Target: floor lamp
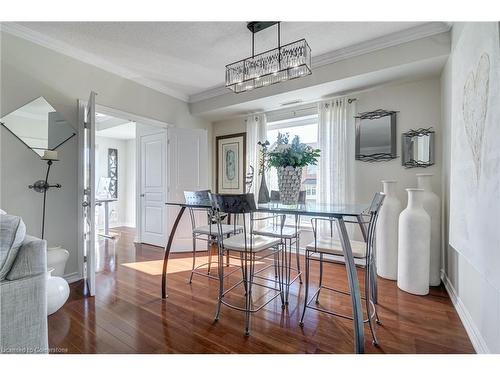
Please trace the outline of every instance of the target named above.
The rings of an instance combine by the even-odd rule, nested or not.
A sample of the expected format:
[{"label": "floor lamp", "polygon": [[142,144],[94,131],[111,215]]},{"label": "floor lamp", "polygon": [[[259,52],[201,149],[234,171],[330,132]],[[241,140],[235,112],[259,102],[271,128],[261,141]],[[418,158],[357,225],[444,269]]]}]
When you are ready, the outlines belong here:
[{"label": "floor lamp", "polygon": [[58,155],[57,151],[46,150],[41,158],[43,160],[47,160],[47,170],[45,180],[39,180],[33,183],[33,185],[28,185],[29,189],[33,189],[35,191],[43,194],[42,222],[41,231],[41,238],[44,239],[45,222],[46,200],[46,196],[48,188],[60,188],[63,186],[60,184],[55,184],[51,185],[48,183],[49,173],[52,165],[54,161],[58,161]]}]

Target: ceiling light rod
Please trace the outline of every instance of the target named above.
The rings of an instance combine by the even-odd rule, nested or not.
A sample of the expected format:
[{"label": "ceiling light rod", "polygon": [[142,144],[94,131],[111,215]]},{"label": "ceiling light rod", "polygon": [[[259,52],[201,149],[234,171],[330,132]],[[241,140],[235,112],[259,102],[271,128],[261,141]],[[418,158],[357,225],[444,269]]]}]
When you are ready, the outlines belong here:
[{"label": "ceiling light rod", "polygon": [[281,46],[280,39],[280,22],[278,21],[253,21],[247,23],[247,28],[251,31],[252,35],[252,57],[255,57],[255,49],[254,45],[255,33],[261,31],[277,24],[278,26],[278,48],[279,50]]}]

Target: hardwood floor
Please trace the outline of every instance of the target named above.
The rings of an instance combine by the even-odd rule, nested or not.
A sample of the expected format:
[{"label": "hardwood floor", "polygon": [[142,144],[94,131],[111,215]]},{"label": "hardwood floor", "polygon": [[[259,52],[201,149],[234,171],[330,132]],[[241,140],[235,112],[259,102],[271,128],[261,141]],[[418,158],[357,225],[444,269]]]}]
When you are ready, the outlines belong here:
[{"label": "hardwood floor", "polygon": [[[102,240],[99,254],[96,297],[84,298],[82,282],[72,284],[69,300],[59,311],[49,317],[49,345],[57,352],[80,353],[353,353],[352,322],[308,309],[303,329],[298,324],[302,310],[304,286],[297,282],[292,285],[289,308],[283,311],[279,300],[273,301],[262,310],[252,315],[251,337],[244,337],[244,317],[242,313],[223,306],[219,322],[214,322],[218,282],[202,276],[195,276],[191,285],[187,283],[191,265],[191,254],[174,254],[168,268],[168,299],[161,300],[161,269],[162,249],[147,245],[133,244],[133,230],[128,228],[113,228],[121,234],[116,243]],[[376,328],[380,347],[373,347],[369,330],[365,324],[366,353],[474,353],[473,347],[443,286],[431,289],[430,295],[424,297],[411,295],[399,290],[394,282],[379,278],[379,315],[383,325]],[[347,291],[346,273],[343,265],[326,265],[324,283]],[[350,298],[339,294],[322,293],[320,304],[350,312]],[[317,283],[318,269],[313,266],[312,280]],[[256,299],[265,297],[265,292],[255,289]],[[232,277],[235,281],[240,274],[237,270]],[[358,271],[361,284],[363,279],[363,271]],[[232,301],[236,303],[242,300],[235,296]]]}]

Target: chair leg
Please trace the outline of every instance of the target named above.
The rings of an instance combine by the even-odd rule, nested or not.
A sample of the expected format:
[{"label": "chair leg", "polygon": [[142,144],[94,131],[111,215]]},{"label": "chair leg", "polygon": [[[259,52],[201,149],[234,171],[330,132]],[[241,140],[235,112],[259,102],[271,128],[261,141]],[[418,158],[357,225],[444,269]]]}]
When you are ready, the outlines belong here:
[{"label": "chair leg", "polygon": [[302,275],[300,267],[300,252],[299,254],[300,246],[300,238],[301,237],[297,236],[296,241],[296,264],[297,270],[299,277],[299,283],[302,284],[303,284],[302,277]]},{"label": "chair leg", "polygon": [[224,293],[224,268],[222,263],[223,255],[223,251],[222,254],[219,250],[218,263],[219,287],[219,291],[218,300],[215,318],[215,322],[219,320],[222,301],[222,300]]},{"label": "chair leg", "polygon": [[[280,296],[282,304],[282,309],[286,309],[285,308],[284,287],[281,275],[281,271],[280,273],[277,273],[278,279],[278,283],[280,291]],[[281,270],[280,256],[283,254],[283,246],[279,245],[277,246],[280,246],[280,251],[276,253],[275,254],[275,267],[279,270]]]},{"label": "chair leg", "polygon": [[319,298],[321,291],[323,276],[323,255],[324,254],[320,253],[320,262],[319,260],[320,266],[319,283],[319,287],[318,292],[316,296],[316,300],[315,301],[317,305],[319,302]]},{"label": "chair leg", "polygon": [[376,265],[374,260],[372,260],[371,263],[371,268],[370,266],[371,271],[370,274],[372,278],[371,282],[371,286],[372,290],[371,289],[373,301],[376,304],[378,304],[378,291],[377,278]]},{"label": "chair leg", "polygon": [[207,274],[208,275],[210,275],[211,270],[212,256],[212,243],[210,238],[207,242],[208,261]]},{"label": "chair leg", "polygon": [[[245,262],[245,281],[247,285],[247,291],[245,301],[245,335],[248,336],[250,335],[250,320],[251,298],[252,285],[251,278],[251,265],[252,261],[249,262],[248,258],[248,254],[245,253],[245,259],[244,264]],[[250,259],[252,256],[250,253]],[[248,266],[250,262],[250,267]]]},{"label": "chair leg", "polygon": [[192,283],[192,279],[194,274],[196,259],[196,239],[193,235],[193,245],[192,262],[192,270],[190,276],[189,281],[190,285]]},{"label": "chair leg", "polygon": [[243,283],[245,292],[245,297],[247,294],[247,286],[244,262],[243,253],[240,252],[240,259],[242,274]]},{"label": "chair leg", "polygon": [[[372,324],[371,311],[370,313],[371,307],[371,302],[370,304],[371,298],[371,274],[370,261],[367,261],[365,271],[365,297],[366,307],[368,322],[372,337],[373,341],[372,342],[374,346],[379,346],[378,341]],[[374,312],[376,313],[376,308]]]},{"label": "chair leg", "polygon": [[372,297],[374,305],[376,322],[378,325],[382,325],[382,324],[379,318],[377,309],[378,301],[377,275],[375,266],[375,262],[372,258],[371,263],[370,270],[371,270],[370,274],[372,278],[371,279],[371,287]]},{"label": "chair leg", "polygon": [[302,315],[299,324],[302,328],[304,325],[304,319],[308,301],[309,280],[309,254],[307,250],[306,249],[305,258],[305,292],[304,305]]}]

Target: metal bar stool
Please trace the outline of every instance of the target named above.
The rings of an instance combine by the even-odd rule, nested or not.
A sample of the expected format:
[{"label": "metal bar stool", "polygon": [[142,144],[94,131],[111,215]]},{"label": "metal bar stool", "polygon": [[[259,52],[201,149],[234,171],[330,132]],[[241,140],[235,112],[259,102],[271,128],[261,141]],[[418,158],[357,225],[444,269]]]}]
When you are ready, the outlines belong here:
[{"label": "metal bar stool", "polygon": [[[333,221],[336,219],[324,218],[311,218],[313,229],[314,241],[306,246],[305,280],[306,279],[304,308],[300,322],[300,326],[304,326],[304,318],[307,307],[336,316],[353,320],[352,317],[319,307],[319,298],[321,290],[324,289],[343,294],[350,295],[349,293],[332,288],[323,285],[323,263],[340,263],[332,259],[327,259],[323,256],[334,256],[343,257],[344,255],[340,241],[333,238]],[[375,256],[374,252],[375,230],[379,212],[385,197],[382,193],[376,193],[373,199],[367,214],[369,221],[365,222],[346,221],[344,222],[359,223],[362,227],[362,231],[366,242],[350,240],[354,258],[364,260],[364,264],[360,266],[365,269],[365,294],[364,298],[366,305],[367,318],[363,323],[368,323],[372,336],[374,345],[378,347],[378,342],[372,322],[373,318],[379,326],[381,323],[379,319],[373,297],[374,291],[373,285],[376,277],[372,271],[374,266]],[[309,285],[310,261],[319,261],[320,267],[319,286],[310,299],[308,299],[309,292]],[[325,236],[318,237],[317,232],[318,220],[323,221],[329,221],[330,225],[331,237]],[[365,232],[364,224],[369,224]],[[312,305],[312,300],[315,300],[316,306]]]},{"label": "metal bar stool", "polygon": [[[284,302],[281,283],[281,278],[275,287],[260,283],[254,279],[258,278],[256,268],[256,262],[272,256],[276,267],[280,269],[280,258],[283,246],[281,239],[254,234],[253,228],[254,224],[254,214],[257,209],[253,194],[222,195],[216,194],[210,194],[219,232],[218,240],[219,260],[218,266],[219,272],[219,292],[215,320],[218,321],[220,317],[221,304],[245,313],[245,336],[250,334],[250,314],[258,311],[278,297],[280,297],[284,308]],[[224,256],[228,251],[237,252],[242,263],[242,279],[226,289],[224,283]],[[228,238],[223,237],[223,228],[221,213],[233,214],[242,217],[243,232]],[[260,306],[255,307],[252,298],[252,292],[254,284],[277,292]],[[237,306],[226,301],[225,297],[237,287],[243,284],[245,301],[244,306]]]},{"label": "metal bar stool", "polygon": [[[283,259],[283,267],[286,274],[283,275],[285,291],[285,304],[288,304],[288,298],[290,286],[298,279],[301,285],[302,283],[302,274],[300,266],[300,235],[301,231],[299,226],[300,222],[300,217],[295,214],[295,222],[293,227],[285,225],[286,215],[273,215],[268,217],[259,218],[259,220],[267,220],[272,219],[271,224],[261,229],[255,230],[254,233],[271,237],[282,238],[285,248],[285,253]],[[279,191],[273,191],[272,189],[270,196],[270,201],[279,203],[280,197]],[[300,191],[299,195],[298,204],[306,204],[306,191]],[[291,266],[292,262],[291,258],[292,248],[295,245],[296,268]],[[291,278],[291,270],[294,270],[296,273],[295,277]]]},{"label": "metal bar stool", "polygon": [[[218,276],[211,275],[211,265],[216,262],[212,262],[212,245],[217,243],[217,239],[219,232],[214,216],[213,209],[189,207],[189,211],[192,227],[193,248],[192,257],[192,269],[188,283],[192,283],[192,279],[194,274],[208,277],[217,280]],[[211,205],[209,196],[210,190],[203,190],[199,191],[184,191],[185,200],[188,204],[203,206]],[[208,262],[196,266],[196,244],[197,240],[207,241]],[[222,224],[222,230],[221,235],[228,237],[241,232],[243,228],[235,223],[231,225]],[[207,220],[207,225],[196,226],[196,213],[201,211],[206,214]],[[206,266],[208,271],[204,273],[197,270]],[[226,215],[222,214],[220,216],[224,219]],[[230,264],[228,259],[227,265]]]}]

